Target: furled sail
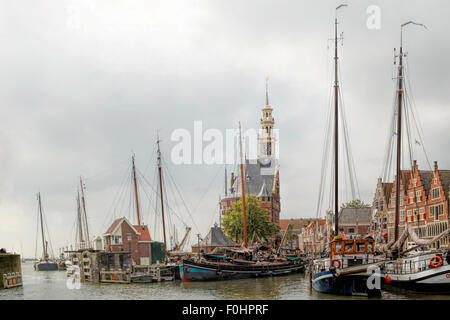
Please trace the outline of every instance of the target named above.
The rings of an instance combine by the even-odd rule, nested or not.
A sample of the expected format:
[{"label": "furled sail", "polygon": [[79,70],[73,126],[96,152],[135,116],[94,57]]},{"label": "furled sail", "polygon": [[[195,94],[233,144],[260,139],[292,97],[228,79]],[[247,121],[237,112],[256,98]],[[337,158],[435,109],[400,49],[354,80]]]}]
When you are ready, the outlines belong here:
[{"label": "furled sail", "polygon": [[427,246],[432,244],[438,241],[444,237],[450,235],[450,230],[447,229],[434,237],[430,239],[422,239],[418,237],[411,225],[408,225],[403,232],[397,241],[394,244],[394,240],[392,240],[386,244],[377,244],[376,247],[377,251],[385,252],[389,251],[393,251],[401,247],[408,237],[413,241],[419,246]]}]

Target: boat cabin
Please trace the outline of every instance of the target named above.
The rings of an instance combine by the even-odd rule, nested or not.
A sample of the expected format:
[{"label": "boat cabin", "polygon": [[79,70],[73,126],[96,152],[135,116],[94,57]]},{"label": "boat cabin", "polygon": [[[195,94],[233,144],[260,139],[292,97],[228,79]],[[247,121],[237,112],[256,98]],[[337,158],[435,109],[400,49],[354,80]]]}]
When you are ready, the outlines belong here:
[{"label": "boat cabin", "polygon": [[327,270],[331,267],[338,269],[346,268],[358,265],[370,264],[375,262],[375,241],[371,238],[367,238],[363,239],[335,239],[330,242],[329,249],[329,258],[314,260],[314,267],[315,272],[319,272]]},{"label": "boat cabin", "polygon": [[336,239],[331,241],[330,246],[330,259],[333,260],[334,256],[356,255],[367,254],[375,254],[375,240],[370,238],[365,239]]}]

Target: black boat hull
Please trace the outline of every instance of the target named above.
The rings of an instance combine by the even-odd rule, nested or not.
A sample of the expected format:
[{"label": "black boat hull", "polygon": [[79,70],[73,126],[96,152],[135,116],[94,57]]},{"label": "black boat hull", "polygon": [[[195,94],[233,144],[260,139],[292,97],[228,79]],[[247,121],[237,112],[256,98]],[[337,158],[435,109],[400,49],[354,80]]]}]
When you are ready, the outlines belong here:
[{"label": "black boat hull", "polygon": [[213,281],[239,279],[258,277],[265,277],[285,275],[304,271],[304,265],[301,263],[292,263],[280,265],[269,266],[251,265],[247,266],[241,265],[237,265],[231,266],[218,263],[198,263],[192,260],[183,260],[183,261],[179,268],[180,272],[180,276],[183,281]]},{"label": "black boat hull", "polygon": [[58,264],[54,262],[38,262],[40,263],[36,263],[34,266],[35,271],[58,271]]}]

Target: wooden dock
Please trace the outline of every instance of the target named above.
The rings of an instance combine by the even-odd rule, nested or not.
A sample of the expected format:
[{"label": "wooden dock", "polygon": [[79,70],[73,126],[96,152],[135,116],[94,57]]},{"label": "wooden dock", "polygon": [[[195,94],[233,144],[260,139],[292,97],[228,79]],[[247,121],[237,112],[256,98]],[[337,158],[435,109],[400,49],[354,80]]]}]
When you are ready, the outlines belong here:
[{"label": "wooden dock", "polygon": [[18,254],[0,253],[0,289],[4,288],[5,289],[22,286],[21,260],[20,255]]},{"label": "wooden dock", "polygon": [[12,272],[14,273],[3,274],[3,288],[7,289],[15,287],[18,287],[23,285],[22,279],[22,275],[19,271],[18,273]]}]

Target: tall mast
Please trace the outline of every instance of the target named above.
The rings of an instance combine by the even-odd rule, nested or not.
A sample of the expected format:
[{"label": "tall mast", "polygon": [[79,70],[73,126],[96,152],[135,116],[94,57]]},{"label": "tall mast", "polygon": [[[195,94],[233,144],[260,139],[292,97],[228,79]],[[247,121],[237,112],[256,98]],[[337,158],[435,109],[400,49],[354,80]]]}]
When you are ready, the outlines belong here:
[{"label": "tall mast", "polygon": [[397,155],[396,162],[396,195],[395,214],[395,218],[394,241],[398,241],[399,225],[399,216],[400,196],[401,174],[401,151],[402,119],[402,109],[403,87],[403,74],[402,65],[403,61],[402,56],[403,56],[402,49],[402,39],[401,41],[400,48],[399,61],[397,81],[398,85],[397,90],[397,101],[398,105],[397,110],[397,146],[396,151]]},{"label": "tall mast", "polygon": [[41,226],[42,241],[43,249],[43,256],[45,260],[47,257],[46,243],[44,235],[43,218],[42,212],[42,208],[40,192],[38,194],[38,201],[40,218]]},{"label": "tall mast", "polygon": [[141,225],[140,218],[140,213],[138,195],[137,183],[136,176],[135,163],[134,154],[132,157],[132,164],[133,178],[135,193],[136,207],[138,223],[139,227]]},{"label": "tall mast", "polygon": [[334,95],[334,149],[334,164],[335,162],[334,171],[334,181],[335,185],[334,192],[334,207],[335,227],[334,234],[336,237],[339,233],[339,203],[338,194],[339,190],[338,169],[338,145],[339,137],[338,133],[339,131],[338,122],[339,118],[338,114],[339,112],[338,108],[339,104],[338,97],[339,92],[338,71],[338,38],[337,27],[338,23],[337,16],[337,10],[348,5],[342,4],[336,7],[335,24],[335,36],[334,40],[335,48],[334,60],[335,64]]},{"label": "tall mast", "polygon": [[84,242],[83,234],[82,221],[81,216],[81,212],[80,195],[78,190],[77,195],[77,213],[79,229],[79,237],[80,247],[83,242]]},{"label": "tall mast", "polygon": [[239,121],[239,133],[240,153],[240,163],[241,178],[242,198],[243,219],[244,237],[244,246],[247,247],[247,237],[246,218],[246,212],[245,197],[244,176],[244,170],[243,157],[242,146],[241,125]]},{"label": "tall mast", "polygon": [[86,230],[86,234],[85,232],[87,242],[88,242],[89,245],[90,238],[89,240],[89,234],[87,217],[85,200],[84,193],[84,188],[81,176],[80,177],[80,183],[82,199],[83,215],[84,223]]},{"label": "tall mast", "polygon": [[160,145],[160,141],[158,136],[157,141],[157,161],[159,178],[160,194],[161,207],[162,221],[163,228],[164,246],[165,252],[166,250],[166,236],[165,227],[164,206],[163,195],[162,174],[161,158]]},{"label": "tall mast", "polygon": [[[399,217],[400,201],[401,171],[401,147],[402,139],[401,141],[402,131],[402,113],[403,87],[403,60],[402,37],[402,33],[403,27],[409,24],[413,24],[421,26],[426,27],[425,25],[413,22],[414,21],[409,21],[401,25],[400,44],[399,61],[397,81],[397,100],[398,106],[397,115],[397,145],[396,150],[397,154],[396,163],[396,195],[394,231],[394,235],[395,243],[398,239],[399,227]],[[398,255],[398,251],[397,249],[395,255]]]}]

